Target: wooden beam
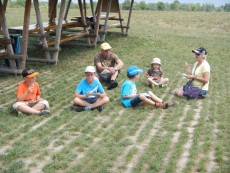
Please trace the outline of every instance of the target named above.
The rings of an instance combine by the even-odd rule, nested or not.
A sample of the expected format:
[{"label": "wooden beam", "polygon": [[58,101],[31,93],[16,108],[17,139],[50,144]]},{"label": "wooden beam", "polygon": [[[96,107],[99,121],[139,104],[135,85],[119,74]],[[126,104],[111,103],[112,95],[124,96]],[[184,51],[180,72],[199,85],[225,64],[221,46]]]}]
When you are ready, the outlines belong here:
[{"label": "wooden beam", "polygon": [[21,51],[23,58],[23,59],[19,66],[19,69],[24,69],[26,64],[27,52],[28,41],[29,27],[30,20],[31,6],[31,0],[26,0],[25,8],[24,17],[23,31],[22,34],[22,47]]}]

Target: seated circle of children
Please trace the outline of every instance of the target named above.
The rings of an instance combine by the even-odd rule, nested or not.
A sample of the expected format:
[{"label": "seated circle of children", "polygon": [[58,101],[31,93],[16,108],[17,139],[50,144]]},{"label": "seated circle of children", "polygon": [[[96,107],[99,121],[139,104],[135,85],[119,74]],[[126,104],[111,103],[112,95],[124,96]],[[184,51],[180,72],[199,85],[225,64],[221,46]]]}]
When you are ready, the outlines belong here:
[{"label": "seated circle of children", "polygon": [[161,67],[161,60],[158,58],[153,58],[153,61],[152,61],[150,69],[144,74],[145,78],[147,78],[148,86],[152,88],[154,86],[163,87],[167,87],[167,83],[169,82],[169,79],[163,77],[163,73]]},{"label": "seated circle of children", "polygon": [[85,78],[82,79],[78,84],[75,91],[75,97],[73,101],[73,109],[79,112],[87,110],[91,110],[97,108],[97,109],[100,113],[102,110],[102,105],[103,105],[109,102],[109,99],[100,82],[96,77],[95,74],[95,68],[92,66],[87,66],[84,72]]},{"label": "seated circle of children", "polygon": [[173,103],[168,103],[159,98],[150,91],[147,92],[149,93],[137,93],[136,82],[138,80],[140,72],[141,73],[143,73],[143,70],[138,68],[137,66],[129,66],[127,70],[127,75],[128,79],[125,80],[122,85],[120,93],[122,104],[126,107],[133,107],[137,105],[142,102],[145,104],[163,108],[163,109],[167,109],[168,107],[173,105]]},{"label": "seated circle of children", "polygon": [[50,114],[48,101],[40,98],[41,96],[40,88],[38,83],[36,81],[35,83],[36,77],[39,73],[32,69],[27,68],[22,71],[22,74],[24,81],[19,84],[17,90],[17,102],[13,105],[13,109],[18,112],[18,115],[22,114],[22,113],[30,115],[29,114],[41,115]]}]

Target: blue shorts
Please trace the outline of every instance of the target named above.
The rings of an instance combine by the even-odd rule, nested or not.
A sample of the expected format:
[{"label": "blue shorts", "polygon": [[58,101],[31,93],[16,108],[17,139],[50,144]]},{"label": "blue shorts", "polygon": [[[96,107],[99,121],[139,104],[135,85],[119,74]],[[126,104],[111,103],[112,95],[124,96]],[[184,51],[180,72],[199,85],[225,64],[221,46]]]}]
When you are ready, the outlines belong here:
[{"label": "blue shorts", "polygon": [[91,104],[95,103],[98,99],[98,97],[88,97],[90,98],[85,98],[81,100],[87,101],[86,102]]},{"label": "blue shorts", "polygon": [[130,103],[132,107],[137,105],[142,102],[139,95],[137,95],[137,96],[131,99],[130,102]]},{"label": "blue shorts", "polygon": [[209,92],[206,90],[200,90],[199,96],[200,95],[205,95]]}]

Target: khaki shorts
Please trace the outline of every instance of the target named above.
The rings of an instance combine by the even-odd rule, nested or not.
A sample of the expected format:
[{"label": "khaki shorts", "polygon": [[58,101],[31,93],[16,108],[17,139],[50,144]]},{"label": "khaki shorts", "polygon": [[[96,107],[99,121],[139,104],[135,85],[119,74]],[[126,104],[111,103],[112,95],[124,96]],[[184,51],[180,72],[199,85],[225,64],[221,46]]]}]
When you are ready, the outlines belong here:
[{"label": "khaki shorts", "polygon": [[44,104],[46,106],[45,109],[49,110],[49,104],[47,100],[39,100],[35,102],[17,102],[14,104],[13,105],[13,110],[17,111],[19,110],[17,110],[18,106],[24,105],[27,106],[32,107],[37,104]]}]

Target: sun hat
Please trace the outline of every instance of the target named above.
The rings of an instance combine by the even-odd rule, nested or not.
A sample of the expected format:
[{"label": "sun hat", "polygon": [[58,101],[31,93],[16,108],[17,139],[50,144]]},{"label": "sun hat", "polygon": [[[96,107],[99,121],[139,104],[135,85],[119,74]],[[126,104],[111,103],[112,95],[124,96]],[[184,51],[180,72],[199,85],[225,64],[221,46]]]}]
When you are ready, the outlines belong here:
[{"label": "sun hat", "polygon": [[134,76],[138,74],[143,73],[143,70],[138,68],[137,66],[129,66],[127,70],[127,74],[130,76]]},{"label": "sun hat", "polygon": [[108,50],[112,48],[108,43],[102,43],[101,45],[101,49],[104,50]]},{"label": "sun hat", "polygon": [[85,73],[88,72],[94,73],[95,71],[95,70],[94,66],[87,66],[85,69]]},{"label": "sun hat", "polygon": [[192,50],[193,53],[200,54],[207,55],[207,52],[205,48],[201,47],[199,48],[198,48],[194,50]]},{"label": "sun hat", "polygon": [[152,64],[157,64],[161,65],[161,60],[158,58],[153,58]]},{"label": "sun hat", "polygon": [[40,73],[37,72],[33,69],[26,68],[28,69],[24,69],[22,72],[22,75],[23,77],[32,78],[38,75]]}]

